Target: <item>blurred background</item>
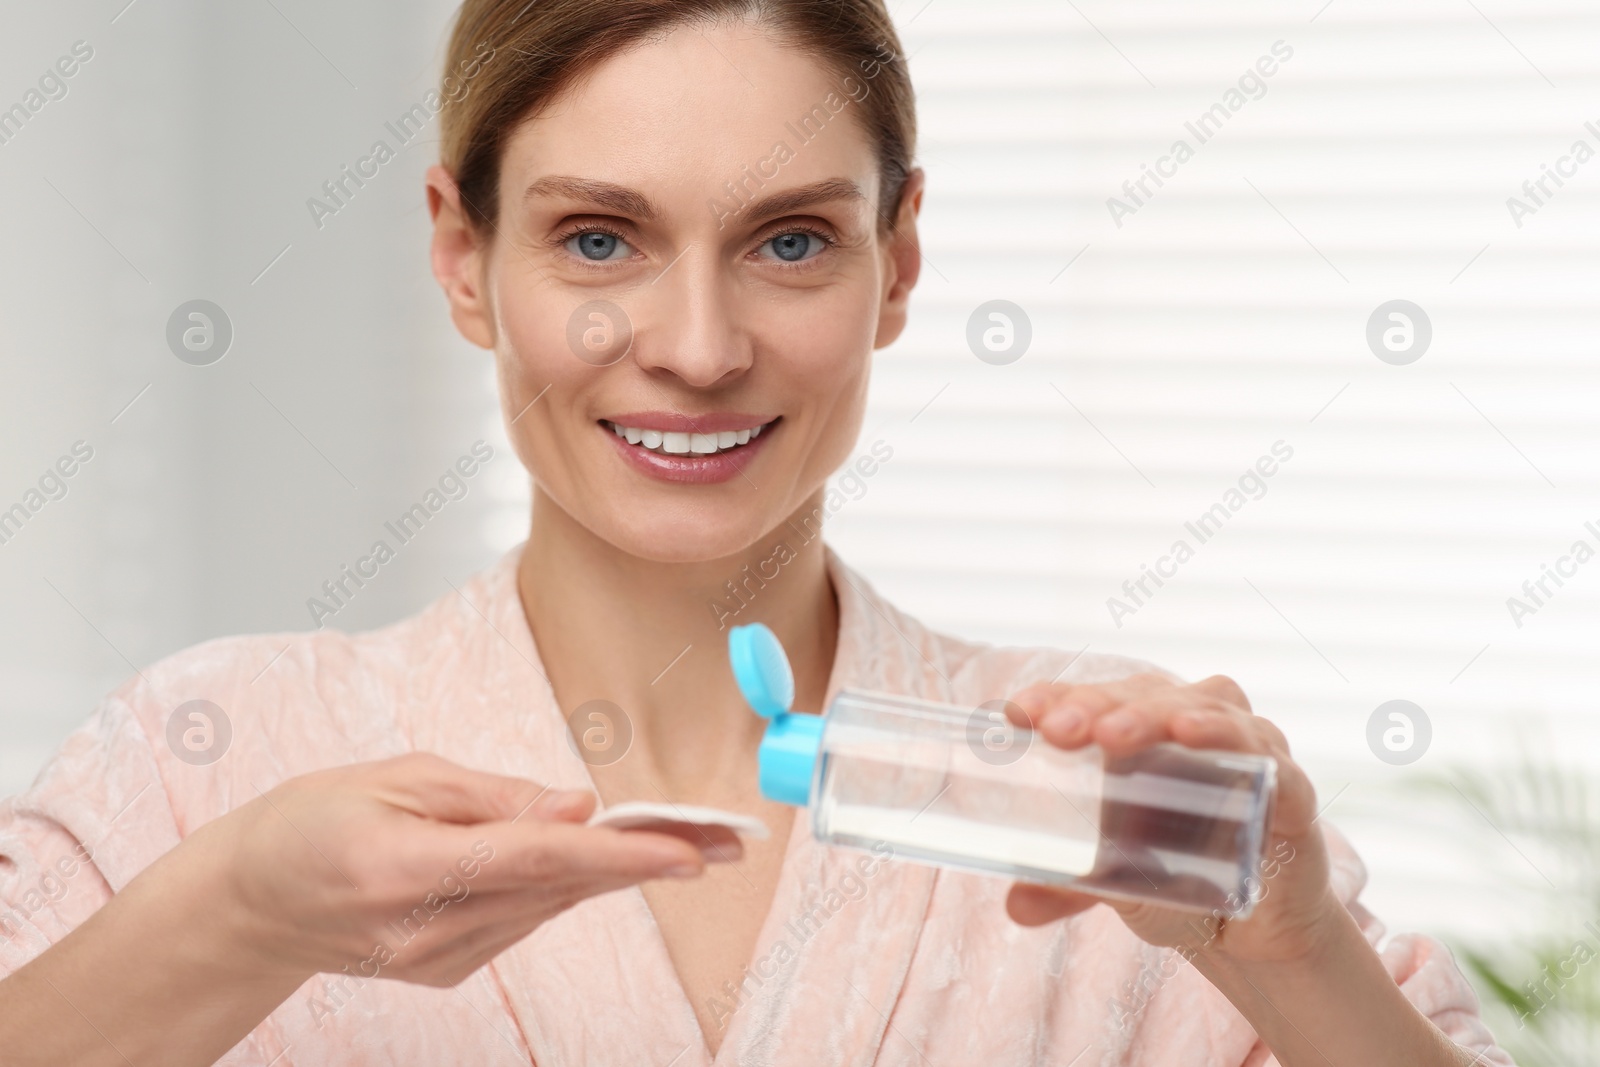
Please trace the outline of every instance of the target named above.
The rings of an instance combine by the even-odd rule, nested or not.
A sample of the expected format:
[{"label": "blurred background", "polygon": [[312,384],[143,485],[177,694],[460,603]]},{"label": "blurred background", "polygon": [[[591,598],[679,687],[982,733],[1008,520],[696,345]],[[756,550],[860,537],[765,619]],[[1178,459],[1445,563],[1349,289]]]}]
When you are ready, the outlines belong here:
[{"label": "blurred background", "polygon": [[[1598,966],[1572,962],[1580,940],[1600,951],[1596,793],[1600,545],[1600,251],[1600,11],[1591,0],[1212,0],[903,0],[892,4],[920,96],[926,264],[906,337],[879,355],[863,448],[881,437],[894,455],[832,520],[832,543],[894,601],[934,626],[972,638],[1143,656],[1190,678],[1229,673],[1285,731],[1373,875],[1366,901],[1393,927],[1437,933],[1464,955],[1507,1043],[1532,1063],[1593,1040]],[[521,540],[529,492],[500,429],[488,357],[456,337],[428,268],[422,172],[437,156],[436,122],[400,141],[388,127],[434,89],[453,4],[428,0],[94,0],[7,4],[0,71],[0,513],[0,734],[0,795],[23,790],[61,740],[134,667],[224,633],[310,629],[308,602],[481,438],[498,457],[330,622],[358,630],[413,612]],[[231,330],[224,357],[177,358],[168,324],[208,300]],[[398,152],[331,216],[307,204],[381,138]]]}]

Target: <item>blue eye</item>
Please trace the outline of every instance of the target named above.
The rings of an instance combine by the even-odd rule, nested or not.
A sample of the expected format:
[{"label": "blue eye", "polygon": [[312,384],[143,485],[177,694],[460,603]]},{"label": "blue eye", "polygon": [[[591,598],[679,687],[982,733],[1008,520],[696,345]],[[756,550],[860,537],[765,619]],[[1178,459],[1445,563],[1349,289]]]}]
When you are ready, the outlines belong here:
[{"label": "blue eye", "polygon": [[793,231],[774,236],[762,245],[763,249],[770,247],[775,257],[786,262],[800,262],[813,257],[822,251],[825,245],[822,239],[814,235],[801,231]]},{"label": "blue eye", "polygon": [[574,235],[564,243],[570,252],[592,261],[605,261],[618,258],[624,258],[632,251],[630,246],[618,236],[604,231],[585,231]]}]

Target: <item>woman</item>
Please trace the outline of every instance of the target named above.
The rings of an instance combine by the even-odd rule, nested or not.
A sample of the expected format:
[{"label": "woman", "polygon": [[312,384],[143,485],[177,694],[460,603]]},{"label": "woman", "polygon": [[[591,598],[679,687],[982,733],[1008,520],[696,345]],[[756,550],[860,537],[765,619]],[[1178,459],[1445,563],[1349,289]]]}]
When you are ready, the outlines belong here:
[{"label": "woman", "polygon": [[[1504,1065],[1449,954],[1429,938],[1398,937],[1376,952],[1380,927],[1357,903],[1359,861],[1315,820],[1315,797],[1280,735],[1226,678],[1189,685],[1122,658],[976,646],[930,632],[886,603],[814,537],[826,478],[850,458],[861,426],[871,352],[899,336],[920,266],[916,230],[925,177],[914,167],[911,89],[882,0],[467,0],[450,43],[441,165],[428,174],[434,268],[459,331],[495,355],[508,432],[536,487],[527,543],[417,616],[375,633],[238,638],[207,643],[154,666],[113,693],[26,794],[0,808],[0,1042],[10,1063],[315,1064],[1207,1064]],[[841,685],[895,690],[969,706],[1008,696],[1051,744],[1129,752],[1159,741],[1273,754],[1282,768],[1272,854],[1284,858],[1253,917],[1197,933],[1185,916],[817,846],[798,812],[759,797],[753,764],[762,725],[735,692],[724,651],[730,621],[769,623],[791,651],[801,708],[821,708]],[[594,808],[634,800],[717,806],[757,816],[774,832],[766,841],[586,826]],[[183,732],[213,729],[226,717],[232,740],[215,760],[196,758]]]}]

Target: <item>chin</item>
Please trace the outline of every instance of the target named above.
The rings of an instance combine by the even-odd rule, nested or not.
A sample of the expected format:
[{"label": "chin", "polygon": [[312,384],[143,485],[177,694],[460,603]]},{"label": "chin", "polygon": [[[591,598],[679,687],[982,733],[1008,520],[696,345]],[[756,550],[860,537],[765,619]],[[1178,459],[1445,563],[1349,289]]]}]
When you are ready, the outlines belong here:
[{"label": "chin", "polygon": [[632,556],[657,563],[692,564],[742,557],[753,547],[762,543],[766,534],[783,520],[731,513],[725,509],[715,510],[692,508],[671,517],[661,516],[656,520],[640,525],[637,515],[602,523],[594,531],[610,544]]}]

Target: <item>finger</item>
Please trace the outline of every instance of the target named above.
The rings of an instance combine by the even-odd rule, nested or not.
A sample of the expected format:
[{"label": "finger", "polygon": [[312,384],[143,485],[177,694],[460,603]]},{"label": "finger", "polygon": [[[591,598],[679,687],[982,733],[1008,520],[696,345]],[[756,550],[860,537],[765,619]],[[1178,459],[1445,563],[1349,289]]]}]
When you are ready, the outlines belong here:
[{"label": "finger", "polygon": [[512,816],[512,821],[524,818],[562,821],[581,824],[586,822],[594,812],[598,803],[596,795],[589,790],[577,789],[551,789],[536,797],[532,803],[520,809],[518,814]]},{"label": "finger", "polygon": [[1050,683],[1036,683],[1016,692],[1005,702],[1004,711],[1008,719],[1016,726],[1026,728],[1035,728],[1046,712],[1053,704],[1053,691],[1060,687]]},{"label": "finger", "polygon": [[472,770],[429,753],[414,753],[378,764],[380,794],[388,803],[421,816],[454,823],[476,823],[524,818],[578,821],[587,818],[594,805],[593,796],[585,791],[555,789],[531,780]]},{"label": "finger", "polygon": [[1142,674],[1108,683],[1088,685],[1053,685],[1040,692],[1029,692],[1027,697],[1032,708],[1031,717],[1040,733],[1051,743],[1064,748],[1077,748],[1092,743],[1097,721],[1126,705],[1165,692],[1179,690],[1171,680],[1158,675]]},{"label": "finger", "polygon": [[1102,901],[1092,896],[1019,881],[1013,884],[1008,894],[1006,904],[1008,915],[1021,926],[1038,926],[1084,911]]},{"label": "finger", "polygon": [[1092,707],[1109,706],[1143,689],[1146,676],[1131,676],[1116,682],[1092,684],[1054,683],[1037,683],[1027,687],[1012,696],[1011,701],[1027,720],[1018,724],[1036,726],[1052,713],[1064,707]]},{"label": "finger", "polygon": [[1248,698],[1240,686],[1231,678],[1221,675],[1214,675],[1193,684],[1193,688],[1247,713],[1253,714],[1253,709]]},{"label": "finger", "polygon": [[1169,725],[1173,740],[1192,748],[1258,752],[1266,755],[1267,747],[1263,739],[1248,727],[1258,721],[1244,717],[1238,713],[1188,710],[1174,716]]},{"label": "finger", "polygon": [[1127,755],[1162,741],[1175,740],[1171,726],[1177,718],[1200,711],[1212,711],[1211,707],[1197,706],[1195,694],[1175,689],[1158,695],[1150,695],[1127,702],[1096,718],[1090,731],[1090,739],[1101,746],[1110,758]]},{"label": "finger", "polygon": [[586,899],[630,886],[635,883],[618,879],[590,880],[577,885],[565,886],[558,891],[523,888],[474,894],[455,915],[445,917],[454,921],[448,926],[439,923],[439,941],[411,953],[412,945],[406,945],[407,957],[396,961],[426,971],[465,976],[519,942],[544,923]]},{"label": "finger", "polygon": [[493,858],[483,864],[482,887],[490,889],[611,878],[632,882],[664,877],[690,877],[702,872],[705,861],[699,849],[680,838],[650,831],[621,831],[605,827],[592,827],[562,822],[522,822],[485,823],[456,833],[482,838],[493,849]]},{"label": "finger", "polygon": [[1316,817],[1315,789],[1306,773],[1292,758],[1281,730],[1268,720],[1231,713],[1187,713],[1176,717],[1172,724],[1174,739],[1189,747],[1248,752],[1271,756],[1276,762],[1276,795],[1271,830],[1276,835],[1295,837],[1307,831]]},{"label": "finger", "polygon": [[1261,749],[1252,724],[1261,724],[1268,732],[1282,738],[1276,728],[1252,715],[1236,684],[1223,676],[1215,676],[1201,683],[1158,687],[1136,695],[1095,720],[1091,731],[1092,739],[1114,756],[1126,755],[1160,741],[1180,740],[1175,723],[1182,717],[1215,713],[1242,724],[1243,738],[1239,743],[1217,746],[1255,752]]},{"label": "finger", "polygon": [[743,843],[737,832],[728,826],[698,824],[687,822],[660,821],[650,824],[649,829],[639,828],[623,829],[622,833],[650,832],[663,834],[684,840],[698,849],[707,862],[735,862],[743,857]]},{"label": "finger", "polygon": [[1271,819],[1271,829],[1274,834],[1289,838],[1297,838],[1311,831],[1318,816],[1318,809],[1315,789],[1306,773],[1289,755],[1286,746],[1272,753],[1277,763],[1276,792]]},{"label": "finger", "polygon": [[1049,704],[1039,721],[1038,730],[1050,743],[1063,748],[1080,748],[1092,742],[1094,723],[1100,718],[1120,707],[1128,695],[1124,690],[1093,686],[1071,686],[1064,692],[1053,694]]}]

